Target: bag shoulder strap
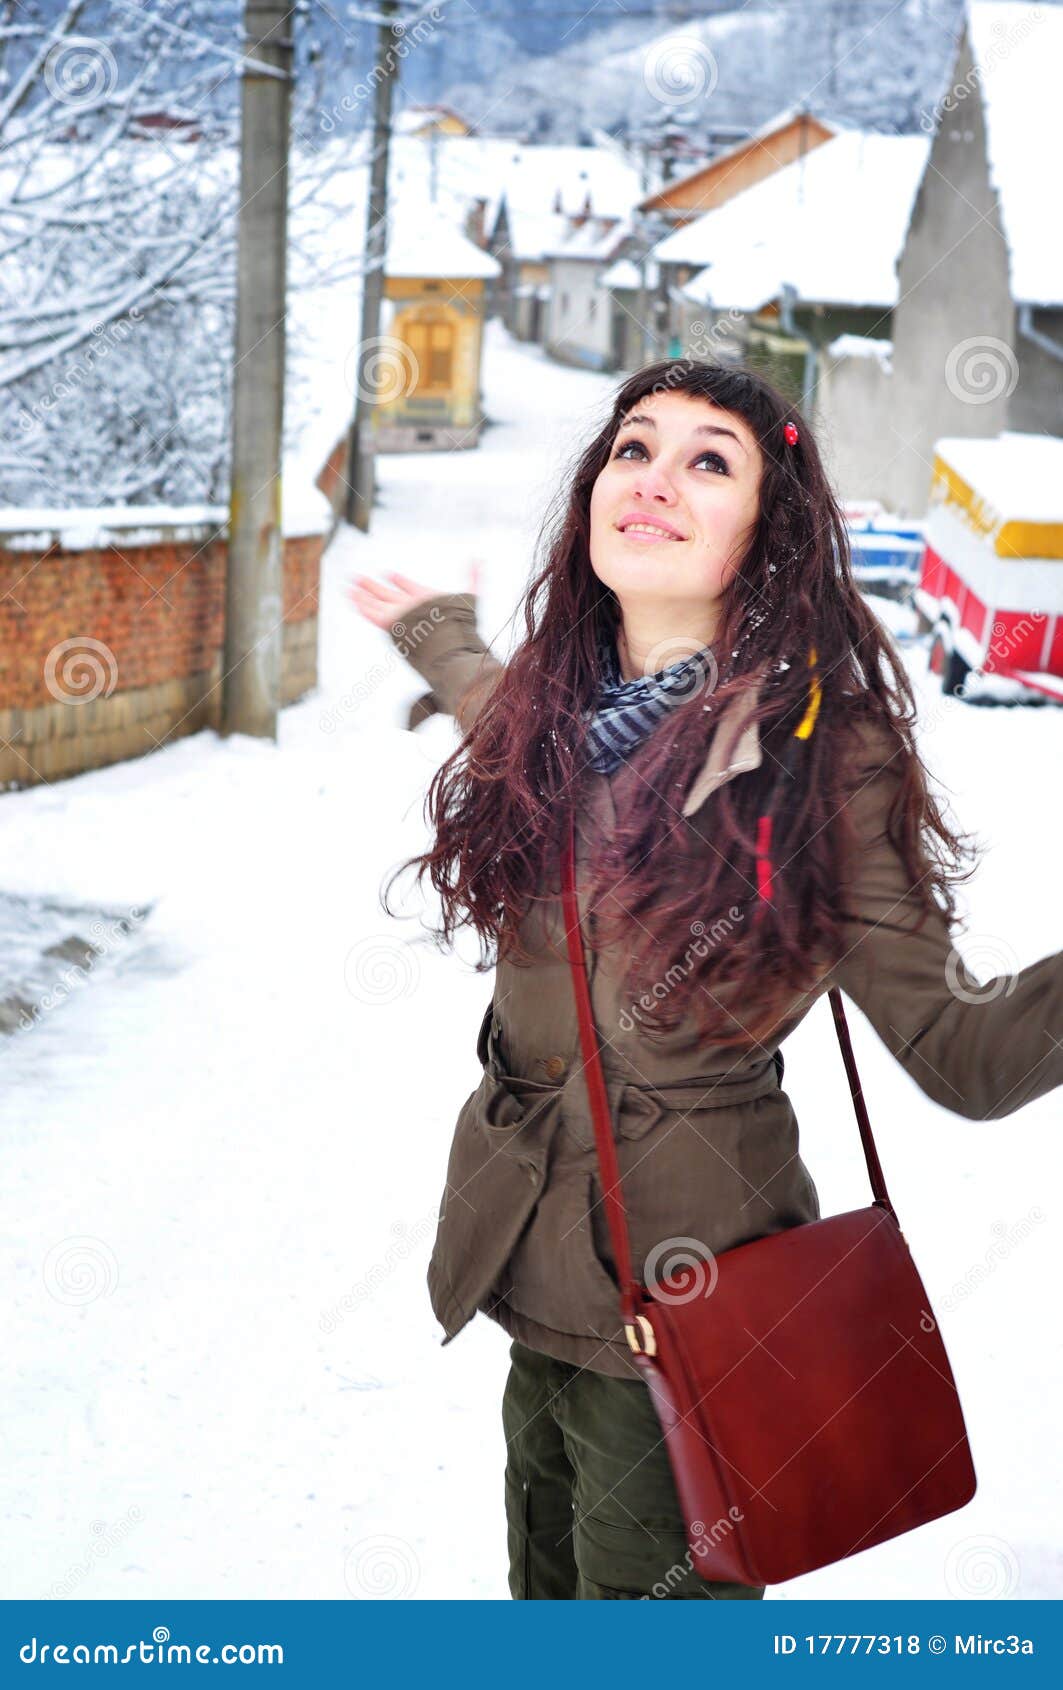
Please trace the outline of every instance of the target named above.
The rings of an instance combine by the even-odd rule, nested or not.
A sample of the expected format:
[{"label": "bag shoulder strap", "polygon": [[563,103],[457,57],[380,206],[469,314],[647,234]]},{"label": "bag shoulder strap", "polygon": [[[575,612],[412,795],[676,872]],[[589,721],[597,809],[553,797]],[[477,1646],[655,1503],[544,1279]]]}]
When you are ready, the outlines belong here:
[{"label": "bag shoulder strap", "polygon": [[[576,1000],[578,1026],[603,1187],[603,1201],[619,1279],[621,1308],[625,1325],[634,1324],[640,1296],[632,1272],[628,1230],[606,1088],[591,1003],[575,885],[575,821],[571,812],[561,854],[562,894],[568,953]],[[876,1201],[896,1219],[878,1157],[850,1039],[840,992],[832,986],[828,993],[855,1112],[870,1183]]]}]

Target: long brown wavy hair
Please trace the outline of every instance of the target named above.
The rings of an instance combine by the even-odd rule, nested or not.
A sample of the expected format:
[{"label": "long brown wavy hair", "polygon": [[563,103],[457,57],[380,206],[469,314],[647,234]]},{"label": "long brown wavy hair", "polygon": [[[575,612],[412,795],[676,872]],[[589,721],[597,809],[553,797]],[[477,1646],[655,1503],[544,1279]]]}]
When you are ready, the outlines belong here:
[{"label": "long brown wavy hair", "polygon": [[[761,451],[759,512],[745,558],[724,593],[714,652],[721,654],[711,710],[700,691],[673,710],[628,759],[639,775],[614,829],[596,842],[589,868],[598,944],[619,947],[628,960],[623,986],[632,1003],[653,1001],[643,1025],[650,1038],[691,1014],[701,1037],[726,1046],[761,1041],[847,947],[842,922],[860,917],[838,898],[846,867],[862,846],[846,812],[854,784],[851,734],[858,722],[870,727],[874,769],[886,764],[896,780],[888,826],[925,917],[935,908],[955,921],[953,890],[968,838],[950,831],[932,795],[913,737],[917,705],[904,663],[853,580],[847,530],[807,420],[767,379],[748,369],[683,358],[648,364],[618,387],[608,418],[586,447],[547,513],[537,544],[537,569],[522,600],[525,632],[459,747],[435,772],[425,802],[436,839],[429,850],[402,863],[388,882],[411,866],[428,873],[442,903],[441,946],[470,925],[481,939],[480,973],[505,956],[518,965],[532,960],[519,929],[533,902],[557,896],[561,834],[586,792],[585,712],[594,706],[599,686],[598,632],[615,637],[622,624],[619,601],[595,574],[590,558],[590,496],[625,416],[650,393],[675,392],[706,400],[745,420]],[[721,785],[695,819],[660,795],[685,794],[704,759],[719,711],[757,675],[762,689],[755,711],[764,756],[761,766]],[[781,774],[783,753],[809,704],[809,652],[814,648],[821,691],[817,721],[794,772]],[[769,805],[773,816],[771,904],[757,898],[755,819]],[[725,926],[730,936],[691,962],[690,935]],[[742,1004],[741,1030],[716,999],[727,981]],[[797,422],[799,443],[787,445],[783,425]],[[735,921],[736,905],[755,919]]]}]

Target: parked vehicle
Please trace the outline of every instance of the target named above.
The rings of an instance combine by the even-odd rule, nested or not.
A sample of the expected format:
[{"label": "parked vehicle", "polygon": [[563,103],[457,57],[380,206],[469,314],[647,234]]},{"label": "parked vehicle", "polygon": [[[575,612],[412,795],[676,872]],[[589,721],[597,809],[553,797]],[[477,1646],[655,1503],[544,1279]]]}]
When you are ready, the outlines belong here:
[{"label": "parked vehicle", "polygon": [[1006,433],[991,439],[943,438],[936,441],[929,510],[915,603],[932,637],[928,665],[949,695],[967,689],[971,670],[1004,683],[998,695],[1021,698],[1025,692],[1063,702],[1063,438],[1037,434]]}]

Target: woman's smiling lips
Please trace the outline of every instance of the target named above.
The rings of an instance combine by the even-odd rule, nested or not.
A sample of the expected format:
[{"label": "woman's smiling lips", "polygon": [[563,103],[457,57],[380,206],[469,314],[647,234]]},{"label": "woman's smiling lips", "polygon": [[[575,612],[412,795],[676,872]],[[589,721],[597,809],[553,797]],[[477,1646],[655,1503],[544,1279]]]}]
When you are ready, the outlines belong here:
[{"label": "woman's smiling lips", "polygon": [[635,513],[629,513],[615,525],[622,536],[643,543],[652,543],[664,540],[681,541],[685,538],[668,523],[662,519],[647,518]]}]

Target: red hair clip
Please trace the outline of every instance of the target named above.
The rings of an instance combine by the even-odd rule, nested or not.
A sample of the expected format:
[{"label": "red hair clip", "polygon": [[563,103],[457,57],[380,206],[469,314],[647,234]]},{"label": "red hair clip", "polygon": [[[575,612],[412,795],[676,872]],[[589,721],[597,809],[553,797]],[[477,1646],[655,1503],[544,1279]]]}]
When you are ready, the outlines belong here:
[{"label": "red hair clip", "polygon": [[798,430],[795,424],[791,421],[787,421],[784,426],[784,435],[787,442],[791,447],[798,442],[799,436]]}]

